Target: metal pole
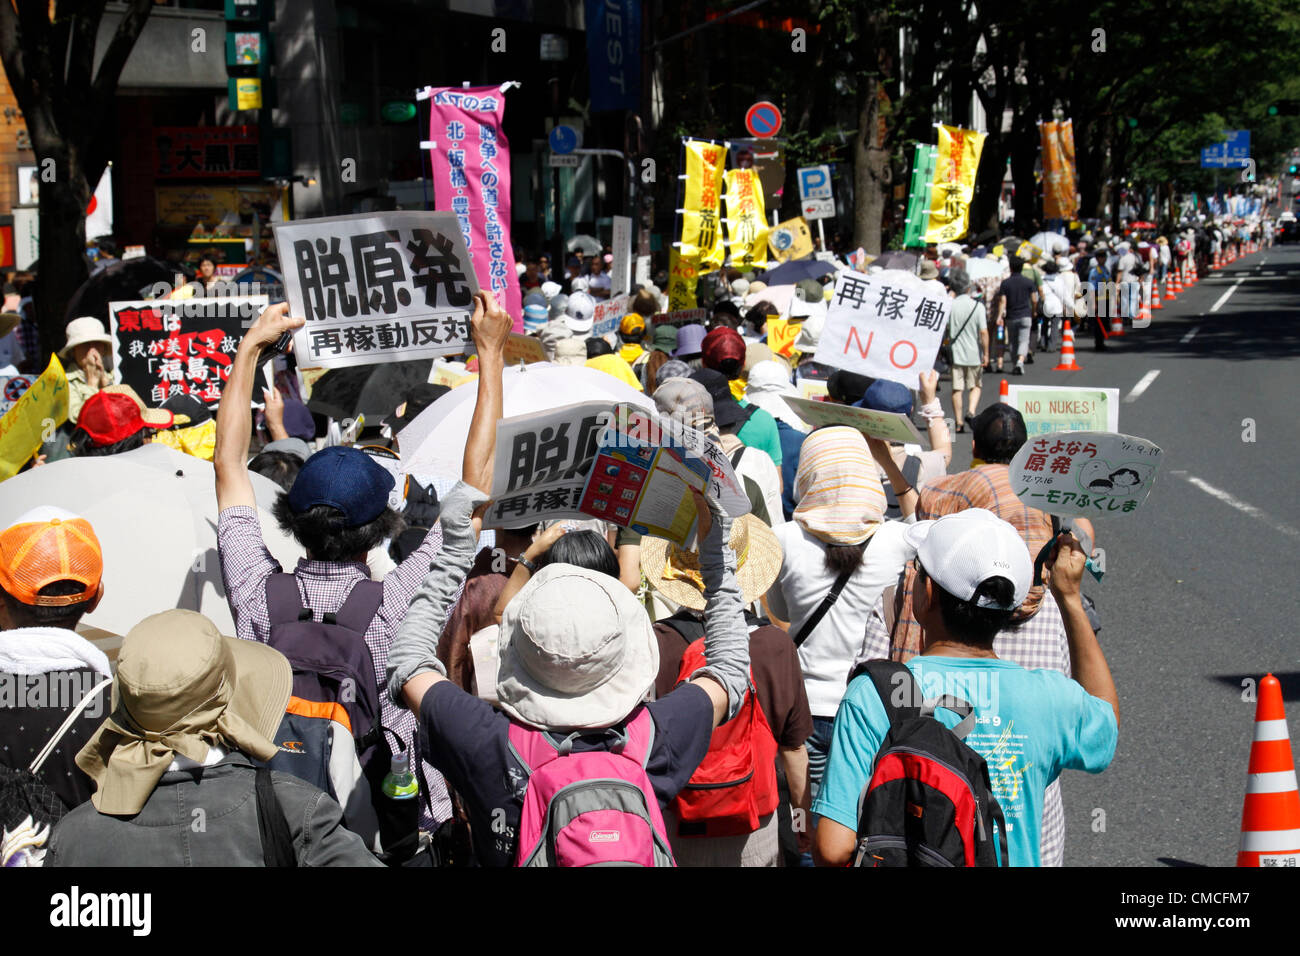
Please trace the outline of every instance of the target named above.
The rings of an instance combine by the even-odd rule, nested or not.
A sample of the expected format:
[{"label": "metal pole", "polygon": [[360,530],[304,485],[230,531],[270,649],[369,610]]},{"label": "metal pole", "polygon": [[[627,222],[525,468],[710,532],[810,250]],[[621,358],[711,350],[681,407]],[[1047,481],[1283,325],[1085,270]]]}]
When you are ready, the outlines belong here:
[{"label": "metal pole", "polygon": [[[560,222],[561,189],[560,184],[560,167],[553,167],[552,172],[553,202],[553,230],[552,239],[555,256],[554,260],[562,275],[566,259],[563,238]],[[559,101],[560,89],[558,64],[553,70],[551,81],[552,89],[552,109],[553,129],[559,126]]]},{"label": "metal pole", "polygon": [[819,218],[816,220],[818,231],[818,236],[822,252],[827,251],[825,243],[823,219]]}]

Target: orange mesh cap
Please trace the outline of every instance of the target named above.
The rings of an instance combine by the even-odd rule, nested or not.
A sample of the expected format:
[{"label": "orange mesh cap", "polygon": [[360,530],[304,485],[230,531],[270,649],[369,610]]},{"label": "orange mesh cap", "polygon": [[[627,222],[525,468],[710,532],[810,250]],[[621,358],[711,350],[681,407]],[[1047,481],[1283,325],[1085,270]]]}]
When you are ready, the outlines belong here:
[{"label": "orange mesh cap", "polygon": [[[21,603],[36,606],[65,606],[86,601],[97,593],[103,573],[102,548],[87,519],[49,507],[25,514],[18,522],[0,533],[0,587]],[[40,590],[50,584],[61,581],[74,581],[84,585],[84,590],[70,595],[42,596]]]}]

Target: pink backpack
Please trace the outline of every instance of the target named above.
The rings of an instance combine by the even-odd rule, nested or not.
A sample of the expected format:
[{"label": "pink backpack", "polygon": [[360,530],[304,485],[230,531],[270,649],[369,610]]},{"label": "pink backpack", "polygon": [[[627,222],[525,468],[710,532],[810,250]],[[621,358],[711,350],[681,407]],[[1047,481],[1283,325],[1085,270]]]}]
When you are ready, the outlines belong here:
[{"label": "pink backpack", "polygon": [[654,725],[649,711],[639,708],[621,731],[612,728],[604,732],[615,739],[607,750],[573,753],[573,741],[592,732],[575,731],[557,746],[547,734],[511,722],[508,737],[510,749],[528,776],[517,843],[516,865],[523,867],[570,867],[600,865],[675,866],[656,795],[645,771],[653,743]]}]

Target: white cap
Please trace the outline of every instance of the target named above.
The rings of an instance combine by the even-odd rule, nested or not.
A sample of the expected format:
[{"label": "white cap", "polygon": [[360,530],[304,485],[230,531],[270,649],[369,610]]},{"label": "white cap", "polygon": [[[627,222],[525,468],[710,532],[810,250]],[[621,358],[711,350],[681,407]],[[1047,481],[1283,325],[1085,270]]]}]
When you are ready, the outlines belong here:
[{"label": "white cap", "polygon": [[548,281],[541,284],[540,290],[543,296],[549,301],[551,300],[561,292],[562,288],[560,284],[553,281]]},{"label": "white cap", "polygon": [[80,520],[81,516],[56,506],[46,505],[40,505],[28,511],[10,523],[10,527],[25,524],[46,523],[56,520],[62,521]]},{"label": "white cap", "polygon": [[594,321],[595,299],[585,292],[574,292],[569,297],[568,303],[565,314],[565,323],[572,332],[579,334],[590,332]]},{"label": "white cap", "polygon": [[935,520],[919,521],[905,532],[905,542],[916,549],[919,562],[927,574],[945,591],[962,601],[970,601],[981,583],[992,577],[1003,577],[1012,583],[1014,590],[1013,605],[1002,608],[983,596],[977,606],[1010,610],[1019,607],[1027,595],[1032,582],[1033,565],[1023,538],[1013,526],[986,509],[968,509]]}]

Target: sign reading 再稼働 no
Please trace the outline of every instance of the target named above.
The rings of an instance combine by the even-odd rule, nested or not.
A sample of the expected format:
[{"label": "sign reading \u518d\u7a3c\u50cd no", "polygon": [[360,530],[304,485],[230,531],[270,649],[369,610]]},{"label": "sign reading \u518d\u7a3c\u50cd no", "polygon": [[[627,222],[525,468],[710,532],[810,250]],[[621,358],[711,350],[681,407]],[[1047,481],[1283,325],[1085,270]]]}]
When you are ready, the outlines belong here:
[{"label": "sign reading \u518d\u7a3c\u50cd no", "polygon": [[933,367],[949,316],[951,300],[938,280],[924,280],[909,272],[887,270],[871,275],[850,271],[839,273],[829,306],[826,324],[815,355],[815,361],[876,378],[884,378],[917,389],[920,373]]},{"label": "sign reading \u518d\u7a3c\u50cd no", "polygon": [[455,214],[438,212],[398,211],[289,222],[274,227],[291,315],[306,317],[306,325],[295,333],[294,348],[300,366],[331,368],[421,359],[473,351],[469,322],[479,285]]}]

